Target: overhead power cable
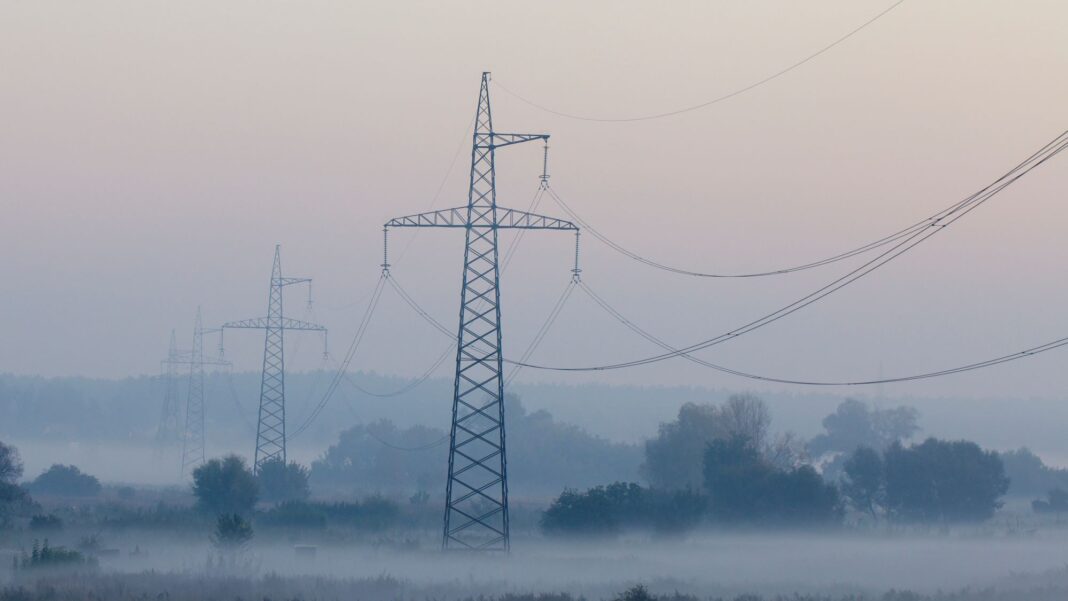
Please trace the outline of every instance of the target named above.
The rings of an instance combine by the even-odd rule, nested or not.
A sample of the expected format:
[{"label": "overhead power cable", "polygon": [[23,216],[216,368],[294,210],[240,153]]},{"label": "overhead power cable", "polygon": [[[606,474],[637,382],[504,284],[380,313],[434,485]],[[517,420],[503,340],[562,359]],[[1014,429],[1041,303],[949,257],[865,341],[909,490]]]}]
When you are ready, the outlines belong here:
[{"label": "overhead power cable", "polygon": [[[893,243],[918,231],[931,226],[947,215],[957,210],[963,205],[973,201],[975,195],[970,196],[943,209],[938,212],[893,233],[853,249],[815,261],[793,266],[764,271],[731,273],[715,273],[695,271],[665,264],[649,258],[632,251],[610,238],[593,226],[573,209],[555,190],[547,186],[547,191],[561,209],[565,212],[586,231],[615,251],[629,258],[654,268],[677,274],[705,278],[751,278],[786,274],[827,265],[857,256]],[[1028,158],[1020,165],[1026,165],[1056,145],[1062,137],[1058,137]]]},{"label": "overhead power cable", "polygon": [[939,377],[981,369],[1036,355],[1068,345],[1068,336],[1044,344],[982,361],[941,370],[896,377],[864,380],[826,381],[800,380],[761,375],[747,372],[712,363],[676,349],[629,320],[594,291],[583,281],[578,284],[588,296],[606,312],[632,331],[663,349],[670,352],[677,352],[682,357],[699,365],[732,375],[754,380],[777,383],[811,386],[841,387],[904,382]]},{"label": "overhead power cable", "polygon": [[852,30],[827,45],[782,69],[750,84],[709,100],[689,106],[668,111],[639,116],[610,118],[576,114],[557,110],[530,100],[513,91],[494,80],[494,84],[508,94],[533,107],[551,114],[566,118],[584,121],[612,123],[646,121],[674,116],[702,109],[743,94],[770,82],[798,68],[834,48],[869,26],[902,4],[905,0],[899,0]]},{"label": "overhead power cable", "polygon": [[355,355],[366,332],[372,316],[381,296],[387,276],[383,274],[378,280],[369,300],[367,307],[346,353],[323,396],[309,415],[295,430],[289,437],[292,438],[299,435],[309,427],[327,405],[343,379],[350,363]]},{"label": "overhead power cable", "polygon": [[619,369],[658,362],[690,353],[728,341],[768,325],[820,300],[880,268],[943,230],[975,209],[1038,166],[1060,153],[1068,144],[1068,130],[1033,155],[981,190],[970,196],[927,226],[910,234],[879,255],[841,277],[779,309],[722,334],[681,348],[660,354],[624,362],[581,367],[540,365],[512,361],[511,363],[537,369],[557,371],[598,371]]}]

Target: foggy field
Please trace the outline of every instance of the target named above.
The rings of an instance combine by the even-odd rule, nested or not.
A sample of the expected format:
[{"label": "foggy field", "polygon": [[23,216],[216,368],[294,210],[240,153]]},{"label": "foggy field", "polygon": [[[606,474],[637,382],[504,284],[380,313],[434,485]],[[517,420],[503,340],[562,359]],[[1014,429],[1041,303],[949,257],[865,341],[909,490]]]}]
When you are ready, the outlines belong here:
[{"label": "foggy field", "polygon": [[[892,589],[928,594],[966,589],[1025,590],[1044,588],[1048,596],[1004,597],[1019,599],[1051,599],[1068,594],[1068,530],[1050,530],[1030,535],[1009,532],[993,524],[986,532],[964,531],[945,534],[753,535],[702,533],[680,541],[658,541],[632,536],[613,543],[559,543],[517,538],[510,556],[441,554],[432,540],[381,538],[356,544],[319,542],[316,558],[297,558],[293,546],[307,540],[294,534],[254,544],[237,559],[236,566],[223,569],[206,564],[213,551],[207,541],[166,537],[157,533],[127,532],[103,535],[108,547],[118,549],[117,555],[101,557],[99,570],[88,574],[57,573],[11,574],[8,548],[0,556],[8,599],[25,598],[11,594],[17,587],[122,591],[129,598],[168,592],[171,598],[327,599],[342,598],[378,600],[431,597],[441,599],[531,593],[562,593],[605,600],[640,582],[656,594],[680,593],[705,598],[753,593],[768,596],[798,593],[830,596],[860,594],[875,598]],[[964,596],[959,599],[1001,599],[996,596]],[[74,593],[53,598],[79,598]]]}]

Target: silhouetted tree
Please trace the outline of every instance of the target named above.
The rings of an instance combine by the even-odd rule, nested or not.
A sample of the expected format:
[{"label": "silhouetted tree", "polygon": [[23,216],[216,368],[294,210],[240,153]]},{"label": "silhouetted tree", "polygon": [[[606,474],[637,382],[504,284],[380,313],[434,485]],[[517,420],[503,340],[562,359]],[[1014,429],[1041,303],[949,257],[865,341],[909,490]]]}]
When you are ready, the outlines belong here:
[{"label": "silhouetted tree", "polygon": [[1009,494],[1023,496],[1040,495],[1057,488],[1068,489],[1068,469],[1050,467],[1044,464],[1043,460],[1026,447],[1015,450],[1001,453],[1000,456],[1007,476],[1010,480]]},{"label": "silhouetted tree", "polygon": [[193,472],[193,491],[197,499],[197,505],[203,511],[215,514],[247,514],[254,506],[258,497],[258,484],[255,477],[247,466],[244,459],[235,455],[230,455],[220,459],[213,459],[196,468]]},{"label": "silhouetted tree", "polygon": [[658,436],[646,442],[645,451],[645,462],[642,467],[643,476],[656,488],[677,489],[700,489],[703,483],[702,464],[706,446],[715,440],[734,438],[743,439],[759,453],[765,450],[770,422],[770,414],[765,403],[753,395],[733,395],[722,406],[687,403],[681,407],[675,421],[660,424]]},{"label": "silhouetted tree", "polygon": [[809,525],[834,522],[840,517],[840,502],[837,489],[824,481],[812,467],[805,465],[792,469],[779,469],[767,462],[745,438],[733,437],[726,440],[716,440],[709,444],[705,453],[704,468],[705,486],[710,496],[710,509],[713,517],[723,522],[769,525]]},{"label": "silhouetted tree", "polygon": [[279,458],[261,463],[257,476],[263,499],[269,502],[277,502],[308,499],[310,493],[308,481],[309,472],[307,468],[295,462],[286,463]]},{"label": "silhouetted tree", "polygon": [[54,464],[47,470],[37,477],[29,486],[31,492],[38,494],[73,497],[92,497],[100,493],[102,486],[96,477],[83,473],[78,467],[71,465]]},{"label": "silhouetted tree", "polygon": [[690,530],[699,523],[706,507],[706,499],[695,491],[669,491],[645,488],[635,483],[617,482],[609,485],[594,487],[584,492],[565,490],[542,515],[541,528],[547,535],[592,536],[612,536],[627,528],[648,528],[659,534],[675,535]]},{"label": "silhouetted tree", "polygon": [[1058,488],[1048,491],[1046,500],[1036,500],[1032,501],[1032,509],[1037,513],[1053,513],[1060,514],[1068,510],[1068,491]]},{"label": "silhouetted tree", "polygon": [[809,450],[815,458],[829,452],[850,453],[858,447],[867,446],[881,451],[894,442],[906,440],[913,436],[919,429],[917,423],[918,413],[914,408],[903,406],[884,410],[874,409],[862,402],[852,399],[848,399],[839,404],[834,413],[825,417],[822,422],[825,432],[813,438],[809,444]]},{"label": "silhouetted tree", "polygon": [[931,522],[976,521],[987,519],[1002,505],[999,499],[1008,490],[1009,482],[1000,458],[996,452],[983,450],[971,441],[946,441],[930,438],[920,444],[906,448],[899,443],[892,444],[884,456],[886,503],[888,512],[896,518]]},{"label": "silhouetted tree", "polygon": [[877,451],[868,447],[860,447],[853,452],[844,464],[844,475],[841,485],[842,492],[856,510],[870,514],[873,519],[877,519],[877,508],[882,506],[885,502],[884,471],[883,460]]},{"label": "silhouetted tree", "polygon": [[0,442],[0,483],[5,484],[16,484],[18,480],[23,475],[23,465],[19,455],[17,449],[13,446]]},{"label": "silhouetted tree", "polygon": [[220,549],[227,550],[235,550],[244,547],[253,537],[253,530],[250,522],[237,513],[219,515],[211,538],[213,545]]}]

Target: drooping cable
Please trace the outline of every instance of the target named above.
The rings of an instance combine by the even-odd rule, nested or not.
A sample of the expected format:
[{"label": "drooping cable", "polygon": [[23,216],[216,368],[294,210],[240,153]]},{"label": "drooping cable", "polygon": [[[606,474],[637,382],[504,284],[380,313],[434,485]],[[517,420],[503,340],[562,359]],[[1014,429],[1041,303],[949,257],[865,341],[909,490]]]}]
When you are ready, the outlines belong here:
[{"label": "drooping cable", "polygon": [[[528,361],[537,348],[548,333],[559,316],[564,306],[574,290],[576,286],[581,285],[578,277],[570,279],[563,292],[554,305],[546,319],[535,335],[522,355],[520,361],[523,362]],[[522,365],[513,365],[511,371],[506,378],[503,387],[507,390],[511,383],[522,369]]]},{"label": "drooping cable", "polygon": [[866,380],[820,381],[791,379],[755,374],[715,364],[676,349],[654,335],[645,330],[623,315],[589,287],[584,281],[578,284],[590,298],[610,315],[636,334],[669,352],[676,352],[683,358],[702,366],[725,373],[749,379],[768,382],[810,386],[842,387],[894,383],[933,378],[981,369],[1050,351],[1068,344],[1068,336],[1047,343],[991,359],[936,371],[896,377]]},{"label": "drooping cable", "polygon": [[[573,209],[555,190],[546,186],[550,195],[558,205],[565,212],[586,231],[615,251],[634,260],[654,268],[677,274],[705,278],[752,278],[786,274],[823,266],[854,257],[887,245],[934,224],[947,215],[959,209],[962,205],[972,202],[979,193],[974,194],[898,231],[853,249],[815,261],[784,268],[763,271],[735,273],[716,273],[696,271],[672,266],[649,258],[634,252],[613,240],[593,226]],[[1027,158],[1017,169],[1027,166],[1044,153],[1063,141],[1064,133]]]},{"label": "drooping cable", "polygon": [[327,405],[343,379],[346,371],[356,353],[369,325],[373,314],[383,291],[387,276],[384,272],[377,282],[360,323],[346,353],[323,396],[311,413],[288,438],[292,438],[299,435],[309,427]]},{"label": "drooping cable", "polygon": [[915,231],[890,248],[869,261],[818,289],[773,312],[712,338],[668,352],[625,362],[581,367],[537,365],[524,362],[509,362],[537,369],[557,371],[599,371],[625,368],[662,361],[719,344],[768,325],[818,301],[880,268],[951,225],[1025,175],[1061,152],[1068,144],[1068,130],[1045,147],[978,192],[969,197],[925,228]]},{"label": "drooping cable", "polygon": [[493,83],[508,94],[528,105],[551,114],[566,118],[583,121],[612,123],[646,121],[674,116],[698,110],[738,96],[770,82],[798,68],[834,48],[869,26],[902,4],[905,0],[899,0],[852,30],[827,45],[782,69],[748,85],[717,97],[697,104],[673,110],[640,116],[609,118],[575,114],[557,110],[529,100],[494,80]]}]

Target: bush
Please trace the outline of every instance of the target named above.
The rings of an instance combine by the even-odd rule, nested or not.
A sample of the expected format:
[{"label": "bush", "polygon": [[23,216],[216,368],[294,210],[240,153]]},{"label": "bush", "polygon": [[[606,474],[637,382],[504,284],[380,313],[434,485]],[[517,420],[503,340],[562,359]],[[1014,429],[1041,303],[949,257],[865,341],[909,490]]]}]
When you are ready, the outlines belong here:
[{"label": "bush", "polygon": [[29,487],[34,494],[39,494],[69,497],[93,497],[99,494],[102,488],[98,479],[93,476],[83,473],[75,465],[66,465],[54,464],[31,483]]},{"label": "bush", "polygon": [[696,526],[703,516],[707,500],[698,493],[691,491],[668,491],[644,488],[634,483],[617,483],[606,486],[598,486],[581,493],[573,490],[565,490],[542,515],[539,527],[548,535],[603,537],[617,535],[623,528],[650,528],[657,533],[675,534],[687,531]]},{"label": "bush", "polygon": [[197,499],[197,505],[200,510],[213,514],[247,514],[253,509],[258,497],[258,482],[242,457],[230,455],[221,459],[213,459],[193,470],[193,491]]},{"label": "bush", "polygon": [[15,569],[30,569],[76,567],[96,567],[96,559],[88,558],[78,551],[67,549],[63,547],[51,547],[46,538],[41,546],[35,539],[32,552],[28,554],[24,551],[15,558],[14,565]]},{"label": "bush", "polygon": [[310,493],[308,484],[309,470],[305,467],[295,462],[286,463],[279,458],[262,463],[259,467],[257,477],[264,501],[276,502],[307,499]]},{"label": "bush", "polygon": [[233,551],[243,548],[253,537],[253,530],[249,521],[235,513],[220,515],[217,519],[215,528],[211,538],[213,544],[216,548]]},{"label": "bush", "polygon": [[838,522],[841,516],[841,504],[837,488],[825,482],[813,468],[807,465],[792,469],[779,469],[767,462],[754,445],[744,438],[735,437],[727,440],[715,440],[706,448],[704,469],[705,485],[711,499],[710,508],[713,517],[723,522],[783,526],[805,526]]}]

